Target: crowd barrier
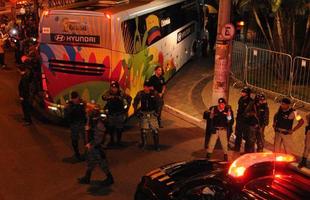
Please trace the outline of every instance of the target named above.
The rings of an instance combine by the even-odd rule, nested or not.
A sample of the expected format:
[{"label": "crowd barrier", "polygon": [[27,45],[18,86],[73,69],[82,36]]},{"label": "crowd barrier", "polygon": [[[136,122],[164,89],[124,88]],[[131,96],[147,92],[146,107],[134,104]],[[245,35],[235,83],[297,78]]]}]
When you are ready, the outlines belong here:
[{"label": "crowd barrier", "polygon": [[247,46],[244,42],[235,41],[233,44],[232,58],[231,75],[235,80],[239,80],[246,85],[257,90],[275,94],[277,96],[288,96],[297,101],[310,105],[310,59],[302,57],[293,57],[288,54],[250,46]]}]

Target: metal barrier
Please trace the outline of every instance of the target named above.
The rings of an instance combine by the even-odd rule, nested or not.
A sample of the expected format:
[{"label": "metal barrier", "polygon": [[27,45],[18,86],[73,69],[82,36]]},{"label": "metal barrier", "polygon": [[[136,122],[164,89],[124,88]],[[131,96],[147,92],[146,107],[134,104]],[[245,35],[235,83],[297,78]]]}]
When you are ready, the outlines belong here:
[{"label": "metal barrier", "polygon": [[276,98],[282,96],[289,96],[295,101],[310,105],[310,58],[296,57],[293,60],[291,55],[284,53],[269,50],[250,46],[248,46],[244,43],[239,41],[234,41],[233,46],[232,58],[231,75],[234,79],[246,84],[248,86],[261,91],[275,94]]},{"label": "metal barrier", "polygon": [[291,98],[300,101],[304,102],[302,103],[310,104],[310,60],[309,58],[299,57],[295,57],[293,61],[293,65],[292,72],[290,88],[290,94]]},{"label": "metal barrier", "polygon": [[235,79],[242,81],[244,81],[245,64],[246,60],[246,53],[247,47],[243,42],[235,41],[233,43],[232,57],[231,74]]},{"label": "metal barrier", "polygon": [[246,84],[254,88],[266,90],[270,91],[279,95],[289,95],[290,93],[289,89],[292,58],[289,54],[282,53],[254,47],[247,47],[247,54],[246,76],[245,75]]}]

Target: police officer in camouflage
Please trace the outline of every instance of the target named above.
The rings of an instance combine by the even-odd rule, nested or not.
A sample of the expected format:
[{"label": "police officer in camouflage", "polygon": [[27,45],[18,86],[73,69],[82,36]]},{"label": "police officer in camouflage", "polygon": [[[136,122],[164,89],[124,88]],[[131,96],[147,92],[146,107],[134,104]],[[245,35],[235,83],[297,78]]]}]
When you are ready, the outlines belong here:
[{"label": "police officer in camouflage", "polygon": [[120,88],[119,83],[116,81],[112,81],[110,85],[110,88],[102,97],[103,100],[106,101],[105,109],[107,114],[107,126],[108,132],[110,135],[110,141],[109,146],[114,146],[115,144],[115,134],[116,136],[116,145],[121,146],[121,142],[122,134],[124,126],[124,123],[126,119],[128,109],[130,102],[127,101],[127,97],[124,93]]},{"label": "police officer in camouflage", "polygon": [[[292,138],[292,134],[303,125],[304,121],[301,116],[300,116],[296,110],[290,107],[291,102],[289,98],[284,98],[281,100],[281,104],[278,111],[277,112],[274,116],[273,125],[275,132],[274,148],[274,152],[281,152],[281,144],[283,143],[284,148],[286,152],[292,154],[294,146]],[[293,125],[295,119],[296,119],[298,123],[294,128]]]},{"label": "police officer in camouflage", "polygon": [[255,98],[255,102],[259,105],[257,105],[258,109],[259,129],[259,134],[257,135],[256,136],[257,152],[262,152],[264,148],[265,142],[265,133],[264,135],[265,128],[269,123],[269,109],[268,104],[266,98],[264,94],[257,94]]},{"label": "police officer in camouflage", "polygon": [[98,105],[91,110],[89,115],[88,118],[88,123],[87,128],[88,126],[90,130],[89,133],[93,135],[87,137],[91,140],[85,145],[87,149],[87,168],[86,172],[84,176],[80,178],[78,178],[79,183],[84,184],[88,184],[90,183],[91,175],[94,169],[97,165],[99,165],[101,169],[105,174],[107,178],[103,181],[103,185],[107,186],[113,184],[114,180],[112,175],[109,169],[106,156],[104,151],[102,147],[103,140],[105,136],[105,132],[106,130],[105,125],[106,115],[102,113],[100,113],[100,109]]},{"label": "police officer in camouflage", "polygon": [[264,140],[263,131],[266,125],[268,125],[269,115],[269,110],[267,104],[266,102],[265,104],[265,99],[264,95],[260,94],[257,94],[254,101],[250,102],[250,103],[247,107],[244,112],[245,114],[245,122],[248,126],[248,130],[247,134],[245,138],[245,153],[251,153],[255,152],[255,143],[257,143],[257,150],[258,152],[262,152],[264,147]]},{"label": "police officer in camouflage", "polygon": [[75,157],[80,161],[84,159],[80,156],[79,148],[79,140],[80,136],[82,136],[85,145],[85,127],[87,118],[86,117],[86,105],[80,97],[78,93],[76,91],[72,91],[74,92],[71,92],[71,99],[66,106],[64,110],[64,114],[65,118],[69,123],[71,131],[71,139]]},{"label": "police officer in camouflage", "polygon": [[[159,152],[159,127],[157,118],[159,113],[159,110],[160,98],[158,94],[153,88],[149,81],[148,80],[144,82],[144,89],[138,92],[134,99],[133,106],[135,112],[138,116],[140,119],[141,139],[141,143],[140,147],[145,149],[146,141],[146,134],[148,130],[151,130],[153,135],[154,145],[154,149]],[[139,110],[138,111],[138,106],[141,102],[141,106]]]},{"label": "police officer in camouflage", "polygon": [[240,152],[242,138],[246,138],[248,127],[246,123],[245,118],[244,112],[246,108],[253,100],[250,95],[251,95],[251,89],[247,87],[244,87],[241,92],[241,96],[238,101],[238,105],[236,121],[235,135],[236,135],[235,141],[235,145],[234,149],[236,152]]}]

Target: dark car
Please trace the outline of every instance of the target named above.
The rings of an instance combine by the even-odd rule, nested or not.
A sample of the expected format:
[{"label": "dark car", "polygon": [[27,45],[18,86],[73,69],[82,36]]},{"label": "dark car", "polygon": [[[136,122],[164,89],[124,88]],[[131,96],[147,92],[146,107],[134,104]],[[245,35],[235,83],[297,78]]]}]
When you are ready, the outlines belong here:
[{"label": "dark car", "polygon": [[310,178],[305,169],[303,170],[298,169],[293,156],[285,154],[264,153],[259,153],[245,154],[237,159],[232,163],[203,160],[196,160],[188,162],[183,162],[171,164],[157,169],[150,172],[143,177],[137,188],[135,195],[135,200],[208,200],[206,199],[226,200],[230,199],[235,200],[257,200],[268,199],[303,200],[310,199]]}]

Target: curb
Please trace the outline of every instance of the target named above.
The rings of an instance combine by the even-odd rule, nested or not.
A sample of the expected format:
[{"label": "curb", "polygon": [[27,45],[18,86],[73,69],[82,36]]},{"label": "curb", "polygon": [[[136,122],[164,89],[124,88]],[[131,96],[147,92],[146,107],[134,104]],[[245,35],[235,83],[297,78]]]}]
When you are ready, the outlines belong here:
[{"label": "curb", "polygon": [[200,128],[205,129],[205,120],[199,119],[195,117],[191,116],[191,115],[184,112],[166,104],[164,106],[164,111],[165,111],[173,115],[174,115],[179,118],[182,119],[187,122]]}]

